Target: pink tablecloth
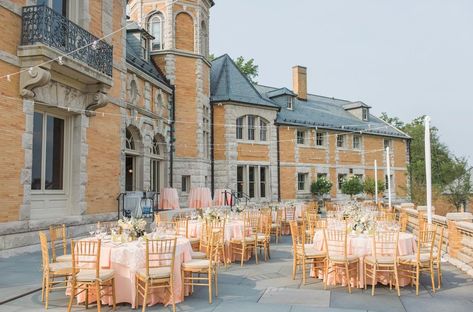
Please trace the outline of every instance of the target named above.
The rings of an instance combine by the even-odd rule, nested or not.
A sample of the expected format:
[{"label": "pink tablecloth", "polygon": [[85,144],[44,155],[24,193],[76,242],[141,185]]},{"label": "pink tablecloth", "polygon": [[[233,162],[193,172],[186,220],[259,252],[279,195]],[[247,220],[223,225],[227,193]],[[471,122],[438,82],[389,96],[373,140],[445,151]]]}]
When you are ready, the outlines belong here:
[{"label": "pink tablecloth", "polygon": [[176,189],[174,188],[164,188],[160,190],[159,208],[164,209],[180,209],[179,202],[178,194]]},{"label": "pink tablecloth", "polygon": [[[364,256],[372,255],[372,237],[365,235],[348,235],[348,251],[349,255],[355,255],[359,257],[359,284],[357,287],[363,288],[365,284],[364,279]],[[416,244],[414,235],[407,233],[400,233],[398,247],[398,255],[401,256],[414,254],[416,249]],[[317,250],[322,250],[323,242],[323,231],[317,231],[314,237],[314,245]],[[342,284],[346,284],[346,281],[339,276],[334,276],[334,274],[329,274],[327,284],[329,285]],[[389,282],[388,276],[378,273],[379,276],[377,282],[381,282],[383,284],[388,284]],[[406,278],[400,278],[399,281],[400,286],[405,286],[410,283],[410,279]],[[355,282],[353,279],[351,282],[353,286],[355,286]],[[312,272],[312,276],[316,276],[316,272]],[[367,281],[368,284],[371,284],[371,281]],[[322,278],[322,275],[318,276]]]},{"label": "pink tablecloth", "polygon": [[216,189],[214,193],[214,205],[217,206],[228,206],[232,204],[232,200],[231,190],[227,189]]},{"label": "pink tablecloth", "polygon": [[[225,225],[224,236],[226,258],[232,262],[240,260],[237,255],[233,255],[230,242],[234,239],[241,239],[243,236],[243,230],[244,226],[243,221],[237,220],[232,221],[227,221]],[[188,224],[188,232],[190,236],[195,237],[201,237],[202,222],[205,222],[201,220],[191,220]],[[251,229],[247,229],[250,231],[246,234],[251,235]],[[248,255],[248,259],[249,257],[252,255]]]},{"label": "pink tablecloth", "polygon": [[199,209],[211,207],[212,205],[212,201],[210,189],[205,187],[201,187],[203,188],[192,188],[190,192],[188,202],[189,208],[199,208]]},{"label": "pink tablecloth", "polygon": [[[134,309],[136,307],[135,296],[135,272],[140,269],[146,267],[145,258],[145,246],[144,242],[135,241],[130,243],[118,244],[102,242],[100,258],[101,267],[105,269],[113,269],[115,274],[116,303],[130,303]],[[184,238],[178,238],[176,246],[176,253],[174,267],[174,296],[176,304],[184,300],[184,290],[181,278],[181,267],[182,263],[192,260],[192,248],[188,239]],[[171,304],[171,299],[168,291],[163,288],[158,289],[153,289],[149,297],[148,304],[153,305],[158,303]],[[102,303],[112,305],[112,296],[102,297]],[[96,299],[94,292],[89,292],[89,302],[94,302]],[[79,303],[85,301],[85,293],[83,293],[78,296]],[[139,298],[141,304],[142,299]]]}]

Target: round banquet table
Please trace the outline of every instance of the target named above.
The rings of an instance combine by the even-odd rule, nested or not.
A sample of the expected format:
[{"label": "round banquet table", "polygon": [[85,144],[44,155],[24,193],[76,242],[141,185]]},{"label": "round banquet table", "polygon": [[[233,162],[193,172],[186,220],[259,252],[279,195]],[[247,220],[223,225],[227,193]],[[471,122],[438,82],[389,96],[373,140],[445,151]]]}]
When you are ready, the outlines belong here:
[{"label": "round banquet table", "polygon": [[[351,284],[355,287],[364,288],[365,284],[364,277],[364,256],[372,255],[372,236],[364,234],[349,234],[348,237],[347,247],[349,255],[355,255],[359,257],[359,285],[355,285],[355,280],[351,279]],[[416,250],[416,241],[413,234],[401,232],[399,235],[398,250],[398,256],[413,255]],[[346,285],[346,281],[344,277],[340,276],[335,276],[335,272],[328,275],[327,285],[334,285],[339,284]],[[323,246],[323,231],[318,230],[314,236],[314,247],[318,250],[322,250]],[[379,271],[377,281],[385,285],[389,284],[389,278],[388,274],[383,274]],[[399,282],[400,286],[406,286],[412,281],[408,278],[400,277]],[[322,272],[316,272],[312,271],[310,276],[318,276],[319,278],[323,278]],[[371,279],[366,283],[371,284]]]},{"label": "round banquet table", "polygon": [[160,192],[159,204],[159,208],[164,209],[180,209],[179,203],[179,199],[177,191],[175,188],[162,188]]},{"label": "round banquet table", "polygon": [[[242,220],[230,220],[225,223],[224,237],[225,249],[225,254],[227,261],[231,261],[231,262],[240,260],[237,255],[233,255],[230,244],[231,240],[236,239],[242,239],[243,235],[244,224]],[[205,220],[190,220],[188,223],[188,232],[189,236],[201,238],[202,223]],[[246,236],[251,235],[251,229],[248,229],[248,232]],[[249,257],[252,255],[248,255],[248,259]]]},{"label": "round banquet table", "polygon": [[[232,200],[231,190],[227,189],[216,189],[214,193],[214,205],[217,206],[228,206],[232,204],[233,198]],[[226,195],[226,201],[225,198],[225,193]]]},{"label": "round banquet table", "polygon": [[[115,276],[115,283],[116,303],[130,303],[133,309],[137,307],[135,300],[135,272],[146,267],[146,254],[144,241],[136,241],[125,243],[116,243],[103,240],[101,245],[100,260],[100,266],[104,269],[113,269]],[[174,268],[174,297],[176,303],[183,302],[185,293],[181,278],[181,267],[182,263],[192,260],[192,248],[188,239],[184,238],[177,238]],[[172,303],[169,292],[164,288],[152,289],[148,299],[148,305],[153,305],[159,303],[167,305]],[[102,299],[102,304],[112,305],[112,296],[104,296]],[[84,292],[76,296],[79,303],[85,301],[85,294]],[[89,293],[89,302],[97,301],[93,291]],[[66,293],[70,294],[70,289],[68,288]],[[140,296],[139,304],[143,303]]]},{"label": "round banquet table", "polygon": [[197,209],[207,208],[212,206],[212,201],[210,189],[206,187],[201,187],[197,188],[192,188],[189,194],[188,204],[189,208],[199,208]]}]

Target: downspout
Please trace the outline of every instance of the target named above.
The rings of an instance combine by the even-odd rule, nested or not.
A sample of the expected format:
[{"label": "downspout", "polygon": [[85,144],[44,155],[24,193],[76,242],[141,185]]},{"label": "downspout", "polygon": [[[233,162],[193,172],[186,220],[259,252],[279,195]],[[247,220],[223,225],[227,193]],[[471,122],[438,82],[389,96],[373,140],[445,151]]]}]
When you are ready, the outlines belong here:
[{"label": "downspout", "polygon": [[211,118],[210,123],[211,127],[210,132],[211,130],[210,134],[211,154],[210,152],[211,160],[211,194],[214,194],[215,187],[214,174],[214,107],[212,103],[210,103],[210,110],[211,108],[210,115],[211,113],[210,118]]},{"label": "downspout", "polygon": [[173,157],[175,149],[175,85],[171,85],[172,91],[172,99],[171,110],[172,108],[171,114],[172,118],[171,123],[171,135],[170,142],[171,140],[170,159],[170,175],[169,179],[171,189],[173,186]]},{"label": "downspout", "polygon": [[279,125],[276,125],[277,135],[277,175],[278,193],[278,202],[282,201],[281,200],[281,194],[280,171],[280,142],[279,137],[280,139],[279,129]]}]

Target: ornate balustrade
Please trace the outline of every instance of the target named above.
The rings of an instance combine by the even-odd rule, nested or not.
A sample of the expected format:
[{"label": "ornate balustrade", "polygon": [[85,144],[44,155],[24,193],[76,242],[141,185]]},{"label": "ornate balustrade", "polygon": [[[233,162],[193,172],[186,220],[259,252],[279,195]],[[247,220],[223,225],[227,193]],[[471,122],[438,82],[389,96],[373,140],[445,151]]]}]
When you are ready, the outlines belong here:
[{"label": "ornate balustrade", "polygon": [[105,42],[101,41],[95,36],[47,6],[41,5],[39,6],[25,6],[22,10],[22,24],[21,45],[32,45],[40,43],[56,49],[74,59],[82,62],[94,69],[110,77],[112,76],[113,62],[113,47]]}]

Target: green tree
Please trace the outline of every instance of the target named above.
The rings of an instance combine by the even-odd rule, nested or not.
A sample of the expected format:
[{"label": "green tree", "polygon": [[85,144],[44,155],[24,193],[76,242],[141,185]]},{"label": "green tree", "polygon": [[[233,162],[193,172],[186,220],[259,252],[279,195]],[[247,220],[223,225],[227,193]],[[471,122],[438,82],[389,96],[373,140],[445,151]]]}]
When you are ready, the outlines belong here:
[{"label": "green tree", "polygon": [[[255,62],[253,58],[247,60],[242,56],[240,56],[234,60],[235,63],[239,69],[252,83],[256,83],[256,78],[258,77],[259,73],[259,67]],[[208,57],[209,61],[213,61],[215,59],[215,55],[211,53]]]},{"label": "green tree", "polygon": [[463,207],[470,198],[473,191],[473,188],[471,184],[471,171],[468,171],[467,173],[461,176],[457,179],[447,186],[446,192],[447,196],[447,200],[453,205],[454,205],[458,212]]},{"label": "green tree", "polygon": [[318,197],[319,198],[323,197],[324,195],[330,193],[331,189],[333,185],[331,181],[330,181],[324,177],[321,177],[311,183],[311,193]]},{"label": "green tree", "polygon": [[[425,193],[426,184],[425,167],[425,151],[424,130],[425,132],[424,122],[425,116],[421,116],[408,123],[403,123],[398,117],[390,117],[384,112],[380,118],[409,135],[412,139],[410,145],[410,159],[409,172],[411,176],[410,196],[413,202],[419,205],[425,205],[426,198]],[[447,189],[448,186],[458,179],[463,180],[468,171],[467,161],[462,158],[458,158],[453,155],[445,144],[440,141],[439,134],[439,130],[435,127],[431,127],[431,146],[432,168],[432,183],[433,193],[440,194]]]},{"label": "green tree", "polygon": [[[363,183],[363,188],[364,192],[374,198],[376,191],[375,192],[376,186],[375,179],[374,179],[370,177],[366,177]],[[383,193],[385,189],[385,185],[384,181],[380,180],[378,180],[378,196]]]},{"label": "green tree", "polygon": [[361,180],[356,176],[352,176],[343,181],[341,190],[343,194],[351,195],[349,196],[352,197],[363,192],[363,184]]}]

